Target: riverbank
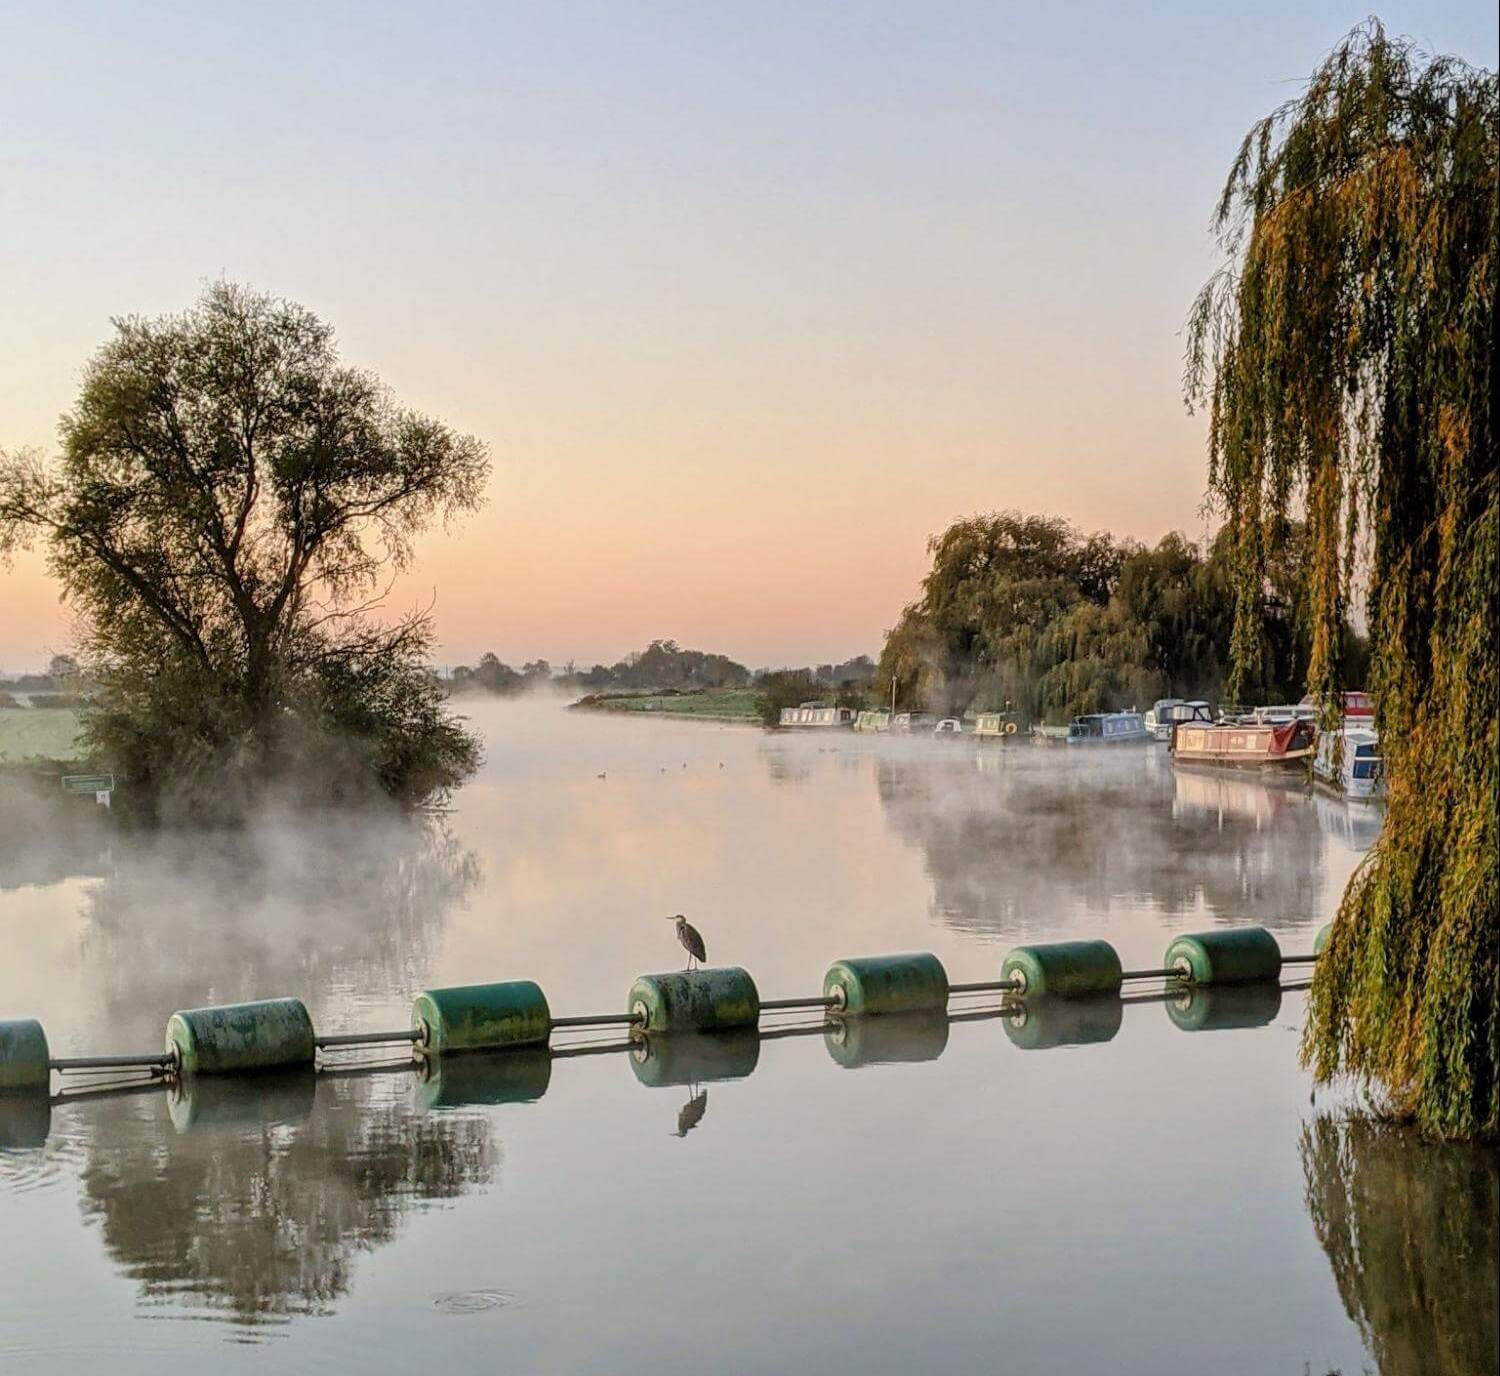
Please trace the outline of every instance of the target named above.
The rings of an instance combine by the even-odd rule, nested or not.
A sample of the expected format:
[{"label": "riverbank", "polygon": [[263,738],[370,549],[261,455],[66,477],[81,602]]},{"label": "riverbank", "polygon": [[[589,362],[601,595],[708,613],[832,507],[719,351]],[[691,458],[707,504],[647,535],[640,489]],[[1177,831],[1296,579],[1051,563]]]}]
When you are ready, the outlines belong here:
[{"label": "riverbank", "polygon": [[690,692],[590,694],[569,705],[571,710],[648,714],[722,723],[760,725],[759,695],[751,689],[722,689]]},{"label": "riverbank", "polygon": [[72,708],[33,707],[0,707],[0,766],[28,765],[40,763],[70,764],[82,758],[80,713]]}]

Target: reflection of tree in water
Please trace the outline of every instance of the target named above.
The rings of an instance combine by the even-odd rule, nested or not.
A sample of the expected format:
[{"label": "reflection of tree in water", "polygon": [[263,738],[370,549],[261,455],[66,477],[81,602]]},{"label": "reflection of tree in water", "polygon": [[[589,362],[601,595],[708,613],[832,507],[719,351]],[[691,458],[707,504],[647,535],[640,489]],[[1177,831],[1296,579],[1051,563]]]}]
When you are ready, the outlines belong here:
[{"label": "reflection of tree in water", "polygon": [[1121,897],[1154,903],[1170,914],[1198,911],[1280,927],[1306,924],[1317,910],[1323,840],[1316,818],[1304,795],[1254,778],[1176,773],[1160,752],[1119,747],[1121,754],[1106,760],[1080,762],[1057,751],[1021,746],[927,760],[876,759],[876,785],[892,830],[925,853],[939,912],[955,928],[1010,934],[1056,921],[1059,898],[1100,913]]},{"label": "reflection of tree in water", "polygon": [[303,1081],[239,1081],[210,1085],[211,1103],[172,1108],[185,1130],[170,1127],[162,1098],[103,1101],[75,1110],[89,1116],[87,1159],[82,1175],[84,1213],[100,1225],[107,1248],[151,1301],[204,1307],[246,1326],[292,1316],[328,1313],[349,1288],[355,1256],[392,1240],[410,1209],[454,1197],[493,1180],[499,1156],[487,1117],[463,1113],[412,1114],[406,1080],[308,1078]]},{"label": "reflection of tree in water", "polygon": [[1488,1376],[1495,1371],[1497,1344],[1497,1247],[1500,1243],[1500,1191],[1494,1157],[1484,1149],[1426,1142],[1406,1128],[1365,1118],[1340,1121],[1322,1115],[1303,1127],[1301,1146],[1307,1206],[1321,1245],[1327,1253],[1343,1303],[1380,1372],[1410,1376]]},{"label": "reflection of tree in water", "polygon": [[294,993],[310,1001],[407,994],[423,982],[448,912],[478,881],[478,863],[439,819],[381,815],[307,819],[197,834],[166,832],[124,838],[116,848],[113,872],[87,895],[87,965],[103,986],[99,1003],[114,1037],[158,1039],[167,1014],[176,1007]]}]

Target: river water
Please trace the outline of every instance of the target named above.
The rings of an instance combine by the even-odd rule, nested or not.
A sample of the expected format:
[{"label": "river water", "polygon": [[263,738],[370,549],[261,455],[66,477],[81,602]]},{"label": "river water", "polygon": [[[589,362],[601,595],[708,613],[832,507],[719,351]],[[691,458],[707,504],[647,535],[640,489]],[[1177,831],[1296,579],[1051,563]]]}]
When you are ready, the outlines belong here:
[{"label": "river water", "polygon": [[[982,1016],[620,1051],[600,1032],[598,1054],[449,1061],[438,1076],[368,1068],[378,1052],[316,1077],[0,1106],[0,1369],[161,1373],[211,1362],[215,1371],[788,1372],[1487,1372],[1494,1369],[1496,1186],[1494,1159],[1350,1119],[1347,1095],[1314,1093],[1296,1058],[1305,994],[1295,990],[1213,1005],[1142,1000],[1073,1018]],[[321,1033],[402,1027],[421,987],[524,977],[540,982],[556,1015],[619,1011],[634,975],[681,965],[668,915],[683,911],[704,931],[711,962],[746,966],[766,998],[817,993],[828,964],[842,956],[929,948],[957,981],[991,979],[1017,942],[1101,935],[1134,967],[1154,967],[1173,933],[1250,920],[1273,928],[1287,953],[1307,951],[1379,824],[1369,809],[1233,776],[1175,775],[1162,751],[771,735],[742,727],[583,715],[537,700],[465,705],[488,742],[485,768],[437,821],[268,819],[234,836],[113,834],[82,811],[43,818],[13,806],[0,839],[0,1015],[41,1017],[56,1055],[155,1050],[172,1009],[289,993],[304,998]],[[808,1029],[809,1018],[766,1016],[767,1026]]]}]

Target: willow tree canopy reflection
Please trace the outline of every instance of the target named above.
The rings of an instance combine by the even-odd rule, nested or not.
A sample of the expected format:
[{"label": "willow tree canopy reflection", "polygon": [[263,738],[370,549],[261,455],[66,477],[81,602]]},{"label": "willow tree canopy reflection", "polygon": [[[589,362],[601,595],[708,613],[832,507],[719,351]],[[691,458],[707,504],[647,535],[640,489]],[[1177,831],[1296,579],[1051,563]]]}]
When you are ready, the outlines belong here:
[{"label": "willow tree canopy reflection", "polygon": [[186,1087],[187,1095],[204,1094],[211,1102],[176,1105],[169,1124],[165,1097],[101,1101],[74,1108],[89,1117],[87,1159],[81,1174],[84,1216],[98,1224],[110,1254],[140,1286],[145,1301],[203,1309],[253,1327],[297,1315],[327,1314],[349,1290],[356,1257],[391,1241],[410,1211],[493,1182],[500,1156],[489,1118],[474,1113],[416,1113],[406,1079],[321,1077],[303,1082],[277,1077]]},{"label": "willow tree canopy reflection", "polygon": [[1316,908],[1323,837],[1316,814],[1301,792],[1269,786],[1258,777],[1177,773],[1161,752],[1120,747],[1109,758],[1081,761],[1074,751],[1019,746],[941,754],[876,756],[875,781],[890,826],[897,835],[924,852],[939,913],[952,927],[1010,936],[1057,921],[1057,896],[1068,895],[1090,912],[1107,912],[1120,897],[1148,900],[1169,915],[1201,911],[1280,928],[1307,923]]},{"label": "willow tree canopy reflection", "polygon": [[1343,1121],[1324,1114],[1302,1127],[1301,1146],[1307,1205],[1317,1236],[1329,1259],[1343,1303],[1380,1372],[1416,1376],[1492,1376],[1497,1348],[1497,1247],[1500,1243],[1500,1189],[1494,1156],[1482,1149],[1426,1142],[1399,1125],[1362,1116]]}]

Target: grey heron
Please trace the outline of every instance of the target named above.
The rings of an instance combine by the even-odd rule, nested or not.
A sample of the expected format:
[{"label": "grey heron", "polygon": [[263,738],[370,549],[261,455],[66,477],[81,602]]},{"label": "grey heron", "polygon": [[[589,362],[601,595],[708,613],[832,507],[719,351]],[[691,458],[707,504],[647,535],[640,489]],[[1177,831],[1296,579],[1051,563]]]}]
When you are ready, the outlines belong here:
[{"label": "grey heron", "polygon": [[677,938],[688,954],[688,962],[686,968],[691,972],[695,960],[699,962],[706,960],[706,947],[702,936],[698,930],[690,924],[682,914],[677,914],[667,919],[676,923]]}]

